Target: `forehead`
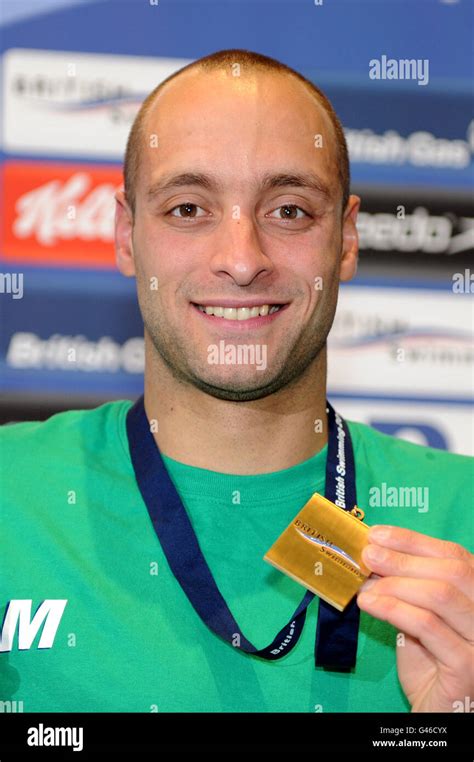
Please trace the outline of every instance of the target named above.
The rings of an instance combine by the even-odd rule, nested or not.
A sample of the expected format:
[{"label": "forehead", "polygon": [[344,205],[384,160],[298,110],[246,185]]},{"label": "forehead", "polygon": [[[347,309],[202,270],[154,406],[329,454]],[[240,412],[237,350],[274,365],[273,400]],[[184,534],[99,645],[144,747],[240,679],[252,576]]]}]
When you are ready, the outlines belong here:
[{"label": "forehead", "polygon": [[184,73],[166,85],[155,99],[144,120],[142,134],[142,178],[148,182],[158,171],[178,169],[184,171],[197,163],[211,164],[214,168],[240,177],[243,185],[247,183],[254,169],[263,168],[267,170],[275,163],[296,163],[302,168],[313,169],[324,176],[328,184],[337,183],[335,134],[330,118],[315,96],[296,77],[270,72],[251,72],[235,78],[230,71],[203,72],[194,70]]}]

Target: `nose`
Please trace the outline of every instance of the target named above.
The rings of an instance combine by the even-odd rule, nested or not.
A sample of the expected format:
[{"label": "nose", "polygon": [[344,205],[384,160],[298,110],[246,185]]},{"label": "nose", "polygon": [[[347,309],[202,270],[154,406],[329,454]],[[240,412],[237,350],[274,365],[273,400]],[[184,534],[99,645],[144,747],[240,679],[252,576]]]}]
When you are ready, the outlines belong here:
[{"label": "nose", "polygon": [[213,273],[221,277],[230,276],[235,283],[240,286],[246,286],[259,276],[268,275],[273,272],[274,266],[271,260],[263,251],[255,222],[250,216],[244,215],[234,208],[234,212],[230,214],[228,219],[220,223],[218,232],[214,241],[214,252],[211,259],[211,269]]}]

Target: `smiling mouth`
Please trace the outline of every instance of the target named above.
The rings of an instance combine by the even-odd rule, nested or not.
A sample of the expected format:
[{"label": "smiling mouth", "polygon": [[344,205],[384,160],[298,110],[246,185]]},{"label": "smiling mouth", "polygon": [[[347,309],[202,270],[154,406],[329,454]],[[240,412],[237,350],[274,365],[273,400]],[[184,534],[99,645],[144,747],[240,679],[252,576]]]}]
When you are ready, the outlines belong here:
[{"label": "smiling mouth", "polygon": [[287,307],[287,304],[268,304],[240,307],[232,307],[204,305],[192,303],[195,308],[207,315],[217,318],[223,318],[227,320],[244,321],[253,318],[264,317],[275,313]]}]

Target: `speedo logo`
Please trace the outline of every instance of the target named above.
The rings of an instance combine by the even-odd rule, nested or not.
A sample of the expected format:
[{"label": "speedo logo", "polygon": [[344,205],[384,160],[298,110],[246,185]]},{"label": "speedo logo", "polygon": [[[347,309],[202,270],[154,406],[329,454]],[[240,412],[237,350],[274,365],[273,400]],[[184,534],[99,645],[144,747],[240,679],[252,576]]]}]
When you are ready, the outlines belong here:
[{"label": "speedo logo", "polygon": [[42,631],[37,645],[37,649],[47,649],[52,648],[63,613],[67,603],[67,599],[50,599],[42,602],[31,619],[32,600],[11,600],[6,609],[0,636],[0,652],[12,651],[16,633],[18,633],[18,650],[30,650],[41,627]]},{"label": "speedo logo", "polygon": [[295,522],[295,528],[299,535],[309,542],[322,548],[322,549],[329,550],[347,561],[359,570],[360,566],[349,554],[339,547],[332,543],[325,537],[321,534],[317,532],[308,525],[297,519]]}]

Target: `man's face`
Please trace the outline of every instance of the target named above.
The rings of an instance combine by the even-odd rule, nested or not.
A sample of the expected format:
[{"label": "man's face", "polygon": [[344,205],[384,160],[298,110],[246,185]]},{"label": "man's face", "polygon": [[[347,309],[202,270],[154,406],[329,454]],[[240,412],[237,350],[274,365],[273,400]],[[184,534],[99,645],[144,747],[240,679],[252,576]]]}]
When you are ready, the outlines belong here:
[{"label": "man's face", "polygon": [[[131,240],[128,259],[118,254],[119,268],[127,275],[136,274],[139,302],[149,340],[175,377],[221,399],[240,401],[258,399],[283,388],[306,372],[324,345],[335,314],[339,278],[351,278],[356,265],[341,273],[343,246],[341,194],[337,170],[335,140],[330,120],[312,96],[294,78],[264,73],[235,77],[230,74],[188,72],[169,84],[159,95],[146,119],[136,195],[135,219],[132,230],[123,201],[117,208],[117,241]],[[321,190],[294,185],[288,178],[272,179],[280,175],[317,176]],[[189,176],[185,184],[159,188],[166,180],[183,173],[209,177],[209,188]],[[351,214],[350,232],[355,232]]]}]

